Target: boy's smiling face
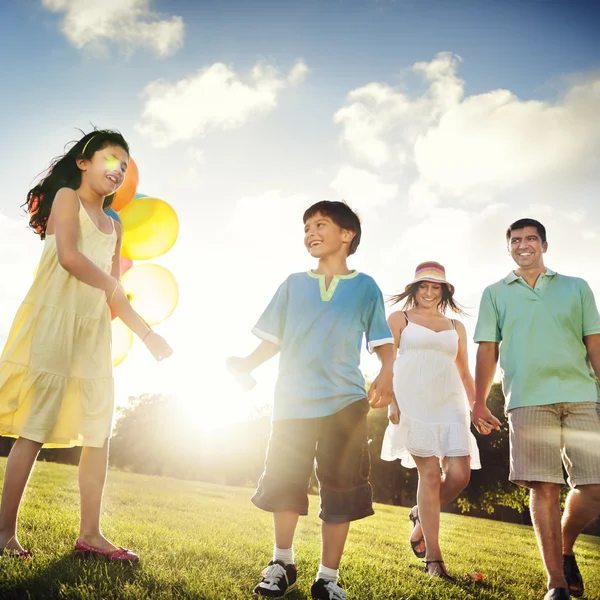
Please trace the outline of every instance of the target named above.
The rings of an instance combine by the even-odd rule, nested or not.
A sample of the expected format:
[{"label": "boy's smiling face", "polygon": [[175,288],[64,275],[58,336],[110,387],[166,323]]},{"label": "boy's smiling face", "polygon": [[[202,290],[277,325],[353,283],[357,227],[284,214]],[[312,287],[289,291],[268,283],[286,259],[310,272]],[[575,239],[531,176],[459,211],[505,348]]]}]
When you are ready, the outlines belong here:
[{"label": "boy's smiling face", "polygon": [[331,218],[320,213],[316,213],[305,222],[304,230],[305,234],[304,241],[305,246],[310,254],[315,258],[319,259],[336,254],[342,251],[347,255],[349,245],[354,235],[353,233],[342,228],[333,222]]}]

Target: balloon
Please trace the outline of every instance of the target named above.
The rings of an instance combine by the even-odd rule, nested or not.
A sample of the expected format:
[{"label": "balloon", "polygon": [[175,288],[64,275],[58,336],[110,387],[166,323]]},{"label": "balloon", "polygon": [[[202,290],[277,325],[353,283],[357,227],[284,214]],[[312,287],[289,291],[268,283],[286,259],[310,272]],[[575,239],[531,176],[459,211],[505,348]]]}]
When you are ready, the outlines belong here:
[{"label": "balloon", "polygon": [[114,220],[120,223],[121,223],[121,220],[117,213],[111,208],[109,208],[106,212],[106,214]]},{"label": "balloon", "polygon": [[150,325],[156,325],[169,317],[177,306],[179,292],[176,280],[169,270],[161,266],[149,263],[144,263],[131,268],[122,278],[122,285],[135,311]]},{"label": "balloon", "polygon": [[119,318],[112,321],[112,351],[113,367],[116,367],[124,361],[132,347],[134,339],[133,333],[131,331]]},{"label": "balloon", "polygon": [[141,193],[136,193],[134,197],[134,200],[141,198],[145,198],[149,196],[148,195]]},{"label": "balloon", "polygon": [[131,202],[135,195],[139,179],[139,174],[137,166],[132,157],[130,157],[128,168],[126,172],[125,179],[123,183],[116,193],[113,200],[112,207],[116,212],[121,211],[125,206]]},{"label": "balloon", "polygon": [[123,228],[123,235],[121,255],[132,260],[148,260],[165,254],[174,244],[178,236],[179,226],[177,215],[171,206],[166,202],[157,198],[145,197],[130,203],[120,212],[120,216]]}]

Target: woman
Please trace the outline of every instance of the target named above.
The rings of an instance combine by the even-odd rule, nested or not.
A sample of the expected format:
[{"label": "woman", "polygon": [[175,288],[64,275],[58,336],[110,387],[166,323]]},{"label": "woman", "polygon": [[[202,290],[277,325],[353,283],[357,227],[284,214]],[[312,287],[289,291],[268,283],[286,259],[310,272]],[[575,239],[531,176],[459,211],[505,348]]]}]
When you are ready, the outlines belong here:
[{"label": "woman", "polygon": [[440,509],[459,495],[469,482],[471,469],[481,469],[476,441],[470,430],[470,407],[474,403],[475,387],[468,365],[466,330],[462,322],[445,317],[447,309],[457,314],[464,314],[454,300],[454,287],[446,279],[444,267],[435,261],[418,264],[413,281],[406,286],[404,292],[390,298],[393,305],[405,300],[403,310],[392,313],[388,320],[398,353],[394,366],[394,398],[388,412],[390,422],[384,436],[381,458],[388,461],[400,459],[403,466],[418,469],[419,479],[416,504],[409,516],[414,525],[410,540],[413,551],[419,559],[425,557],[425,568],[429,575],[455,582],[446,569],[439,544]]}]

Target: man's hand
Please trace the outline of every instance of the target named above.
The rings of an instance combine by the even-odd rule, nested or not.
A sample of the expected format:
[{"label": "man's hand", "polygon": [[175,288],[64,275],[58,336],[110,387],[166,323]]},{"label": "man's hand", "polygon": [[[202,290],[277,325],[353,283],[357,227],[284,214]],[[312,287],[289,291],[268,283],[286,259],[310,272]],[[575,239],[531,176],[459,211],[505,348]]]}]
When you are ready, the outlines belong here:
[{"label": "man's hand", "polygon": [[473,407],[471,415],[471,419],[478,432],[484,435],[488,435],[493,430],[499,430],[501,426],[501,422],[492,414],[485,404],[476,402]]},{"label": "man's hand", "polygon": [[392,385],[393,373],[392,369],[388,367],[384,367],[372,383],[369,389],[368,396],[369,403],[372,408],[379,408],[387,406],[391,403],[393,396],[393,389]]}]

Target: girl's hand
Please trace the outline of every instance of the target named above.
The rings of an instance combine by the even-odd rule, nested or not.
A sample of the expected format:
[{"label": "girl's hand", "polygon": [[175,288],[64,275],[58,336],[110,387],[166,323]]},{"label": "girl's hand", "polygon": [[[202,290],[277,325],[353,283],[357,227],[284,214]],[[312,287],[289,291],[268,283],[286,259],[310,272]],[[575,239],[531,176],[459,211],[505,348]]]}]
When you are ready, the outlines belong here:
[{"label": "girl's hand", "polygon": [[160,361],[171,356],[173,352],[172,349],[163,337],[151,330],[146,335],[146,336],[143,340],[145,344],[156,360]]},{"label": "girl's hand", "polygon": [[399,408],[395,400],[393,400],[388,407],[388,418],[391,423],[397,425],[400,421],[400,413]]}]

